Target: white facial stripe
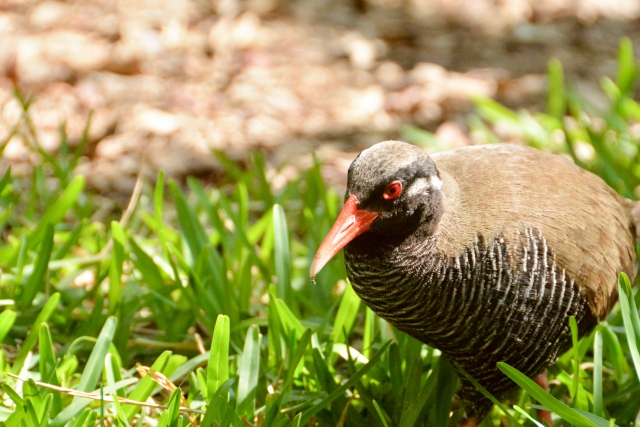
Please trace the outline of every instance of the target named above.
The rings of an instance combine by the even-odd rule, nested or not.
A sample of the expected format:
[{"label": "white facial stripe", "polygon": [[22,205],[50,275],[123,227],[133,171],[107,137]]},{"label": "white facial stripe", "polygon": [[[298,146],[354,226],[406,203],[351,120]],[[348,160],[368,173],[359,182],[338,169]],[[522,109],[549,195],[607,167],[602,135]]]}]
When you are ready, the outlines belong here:
[{"label": "white facial stripe", "polygon": [[408,188],[407,193],[408,196],[412,196],[416,195],[421,194],[430,186],[429,183],[426,178],[420,178],[415,180],[413,184]]},{"label": "white facial stripe", "polygon": [[437,176],[433,175],[431,178],[431,187],[435,189],[436,190],[440,190],[442,187],[443,183]]},{"label": "white facial stripe", "polygon": [[441,180],[436,176],[432,176],[429,181],[425,178],[420,178],[415,180],[413,184],[409,187],[407,191],[407,195],[411,196],[420,194],[424,193],[426,189],[436,190],[440,190],[443,184]]}]

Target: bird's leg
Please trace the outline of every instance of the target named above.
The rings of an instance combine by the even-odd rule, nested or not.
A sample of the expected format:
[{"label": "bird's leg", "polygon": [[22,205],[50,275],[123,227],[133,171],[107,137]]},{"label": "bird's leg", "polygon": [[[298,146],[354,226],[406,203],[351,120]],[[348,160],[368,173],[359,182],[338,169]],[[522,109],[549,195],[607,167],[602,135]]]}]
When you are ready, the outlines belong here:
[{"label": "bird's leg", "polygon": [[[539,409],[537,412],[539,421],[547,423],[550,427],[553,427],[553,423],[550,411],[546,410]],[[547,372],[546,370],[537,377],[536,376],[535,382],[542,388],[546,391],[548,391],[548,383]]]},{"label": "bird's leg", "polygon": [[473,419],[468,419],[464,418],[458,425],[458,427],[477,427],[477,424],[475,420]]}]

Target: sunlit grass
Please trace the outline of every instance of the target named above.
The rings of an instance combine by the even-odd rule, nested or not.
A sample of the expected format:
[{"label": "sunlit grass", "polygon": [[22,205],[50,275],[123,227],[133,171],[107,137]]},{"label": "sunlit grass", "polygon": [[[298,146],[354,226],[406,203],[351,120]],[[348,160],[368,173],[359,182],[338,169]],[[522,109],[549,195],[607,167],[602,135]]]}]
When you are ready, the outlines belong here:
[{"label": "sunlit grass", "polygon": [[[317,247],[335,218],[341,199],[325,186],[318,163],[275,192],[269,183],[265,159],[254,152],[249,167],[243,168],[217,153],[227,177],[212,189],[191,178],[184,187],[159,175],[155,183],[143,183],[129,210],[105,223],[93,220],[100,203],[75,170],[86,140],[73,149],[61,131],[62,149],[54,155],[42,150],[30,129],[29,100],[17,92],[24,108],[23,120],[16,130],[40,155],[41,166],[28,177],[13,176],[8,169],[0,180],[0,229],[5,237],[0,245],[0,296],[4,309],[0,316],[1,419],[8,426],[156,425],[257,426],[378,426],[455,425],[462,415],[454,396],[458,378],[446,357],[387,325],[360,302],[348,283],[340,256],[325,267],[313,286],[308,277],[309,266]],[[607,320],[565,354],[551,370],[552,389],[549,394],[507,365],[499,367],[526,390],[514,407],[495,408],[483,425],[537,425],[535,398],[557,415],[558,425],[599,426],[635,423],[640,409],[640,322],[637,308],[639,296],[621,276],[621,302]],[[620,50],[620,71],[616,82],[604,79],[602,85],[610,100],[609,111],[592,111],[566,85],[559,60],[550,61],[548,114],[515,113],[490,100],[477,99],[478,115],[469,121],[472,132],[485,132],[487,141],[497,141],[491,127],[506,124],[521,134],[523,141],[543,149],[563,152],[602,177],[622,194],[631,196],[640,182],[638,142],[630,126],[640,119],[640,106],[633,99],[636,70],[630,42],[623,40]],[[576,157],[575,144],[590,144],[596,154],[587,160]],[[408,134],[416,142],[431,141],[434,137],[416,129]],[[163,407],[131,405],[128,400],[145,402],[152,399]],[[136,363],[151,368],[143,379],[137,374]],[[71,394],[71,390],[91,393],[97,400]],[[557,133],[564,135],[564,145],[558,143]]]}]

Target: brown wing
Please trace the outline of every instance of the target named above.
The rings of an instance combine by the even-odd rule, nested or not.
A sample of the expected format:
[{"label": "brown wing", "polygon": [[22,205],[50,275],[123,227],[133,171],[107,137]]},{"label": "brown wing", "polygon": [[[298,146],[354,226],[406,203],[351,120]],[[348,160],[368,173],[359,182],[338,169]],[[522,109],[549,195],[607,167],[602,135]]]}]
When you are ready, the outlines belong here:
[{"label": "brown wing", "polygon": [[540,229],[550,248],[555,251],[557,264],[575,278],[583,290],[595,315],[600,319],[606,317],[617,298],[617,275],[623,271],[633,280],[636,272],[635,229],[631,213],[633,203],[619,196],[598,177],[580,168],[564,158],[530,148],[511,144],[468,147],[432,155],[444,183],[445,209],[438,232],[443,238],[438,239],[439,250],[451,256],[456,256],[475,239],[475,234],[479,233],[488,238],[501,234],[512,243],[518,242],[518,234],[528,227]]}]

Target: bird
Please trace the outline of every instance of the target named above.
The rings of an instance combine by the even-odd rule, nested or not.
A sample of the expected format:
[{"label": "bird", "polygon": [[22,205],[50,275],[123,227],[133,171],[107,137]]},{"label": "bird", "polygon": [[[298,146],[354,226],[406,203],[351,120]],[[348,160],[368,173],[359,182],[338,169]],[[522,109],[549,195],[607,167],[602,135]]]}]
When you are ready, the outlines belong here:
[{"label": "bird", "polygon": [[520,389],[496,367],[498,362],[505,362],[531,378],[540,377],[572,344],[569,317],[575,317],[580,338],[590,333],[599,322],[606,318],[617,300],[617,278],[622,271],[633,281],[636,271],[636,242],[640,211],[638,204],[617,194],[601,178],[561,156],[517,144],[506,143],[465,147],[429,155],[418,146],[398,141],[383,141],[361,152],[349,166],[344,207],[318,249],[309,272],[313,279],[327,262],[343,248],[347,276],[357,295],[376,313],[402,331],[439,350],[451,360],[462,382],[458,394],[465,416],[459,426],[478,426],[494,406],[460,370],[465,372],[502,402]]}]

